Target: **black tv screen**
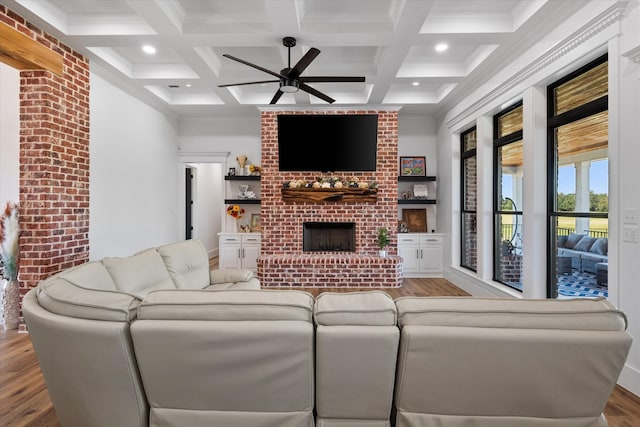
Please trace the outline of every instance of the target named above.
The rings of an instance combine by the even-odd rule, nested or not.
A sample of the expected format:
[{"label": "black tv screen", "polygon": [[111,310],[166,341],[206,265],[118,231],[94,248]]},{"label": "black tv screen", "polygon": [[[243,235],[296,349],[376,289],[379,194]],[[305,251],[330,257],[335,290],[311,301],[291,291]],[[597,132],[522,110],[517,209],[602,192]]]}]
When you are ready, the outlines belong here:
[{"label": "black tv screen", "polygon": [[377,142],[377,128],[378,118],[377,114],[348,114],[334,115],[326,114],[304,115],[296,115],[280,114],[278,118],[278,137],[279,171],[319,171],[324,172],[347,171],[376,171]]}]

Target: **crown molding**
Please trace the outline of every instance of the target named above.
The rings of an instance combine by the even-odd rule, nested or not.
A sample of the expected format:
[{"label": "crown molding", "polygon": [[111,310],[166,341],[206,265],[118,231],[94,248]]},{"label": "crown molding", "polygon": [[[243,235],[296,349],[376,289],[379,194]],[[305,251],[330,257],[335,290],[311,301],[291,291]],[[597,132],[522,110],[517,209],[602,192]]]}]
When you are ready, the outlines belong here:
[{"label": "crown molding", "polygon": [[621,55],[629,59],[633,62],[639,64],[640,64],[640,46],[637,47],[628,51]]},{"label": "crown molding", "polygon": [[445,122],[448,128],[454,128],[456,124],[478,110],[490,104],[516,86],[586,42],[593,37],[623,18],[629,0],[622,0],[617,2],[559,43],[543,55],[523,67],[500,85]]}]

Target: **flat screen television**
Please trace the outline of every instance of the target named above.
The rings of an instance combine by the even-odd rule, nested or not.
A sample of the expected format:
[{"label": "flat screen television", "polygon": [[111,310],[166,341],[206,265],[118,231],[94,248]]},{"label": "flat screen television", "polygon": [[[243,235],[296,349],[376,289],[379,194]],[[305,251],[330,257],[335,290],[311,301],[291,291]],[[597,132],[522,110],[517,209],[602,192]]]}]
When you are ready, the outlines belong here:
[{"label": "flat screen television", "polygon": [[327,114],[297,115],[281,114],[277,116],[278,134],[279,171],[319,171],[323,172],[354,171],[376,171],[377,133],[378,114]]}]

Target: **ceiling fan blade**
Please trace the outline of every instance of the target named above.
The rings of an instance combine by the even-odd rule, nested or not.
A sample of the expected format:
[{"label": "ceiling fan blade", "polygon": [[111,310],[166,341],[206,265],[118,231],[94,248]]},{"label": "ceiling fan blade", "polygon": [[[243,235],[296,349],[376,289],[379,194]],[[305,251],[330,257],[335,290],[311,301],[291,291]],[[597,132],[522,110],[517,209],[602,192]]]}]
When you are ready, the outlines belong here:
[{"label": "ceiling fan blade", "polygon": [[300,82],[310,83],[327,82],[364,82],[366,77],[356,77],[334,76],[307,76],[305,77],[298,77]]},{"label": "ceiling fan blade", "polygon": [[319,54],[320,50],[312,47],[307,52],[295,65],[289,72],[288,75],[291,78],[295,78],[299,76]]},{"label": "ceiling fan blade", "polygon": [[223,54],[223,56],[241,63],[257,69],[272,75],[279,78],[285,78],[287,77],[280,74],[262,67],[243,60],[239,58],[227,54]]},{"label": "ceiling fan blade", "polygon": [[283,94],[283,93],[279,88],[270,102],[270,104],[276,104],[277,102]]},{"label": "ceiling fan blade", "polygon": [[309,86],[304,83],[300,82],[299,85],[299,89],[300,89],[319,98],[324,100],[329,103],[332,103],[336,101],[332,98],[313,88]]},{"label": "ceiling fan blade", "polygon": [[266,80],[264,81],[257,81],[241,83],[230,84],[218,85],[218,87],[226,87],[233,86],[246,85],[261,84],[278,82],[281,80]]}]

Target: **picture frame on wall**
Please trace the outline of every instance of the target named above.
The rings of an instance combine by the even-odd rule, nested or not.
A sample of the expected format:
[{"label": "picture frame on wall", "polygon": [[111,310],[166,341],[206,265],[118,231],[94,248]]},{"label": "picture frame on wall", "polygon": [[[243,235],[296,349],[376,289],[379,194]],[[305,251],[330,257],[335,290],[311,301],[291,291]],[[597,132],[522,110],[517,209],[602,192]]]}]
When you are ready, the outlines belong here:
[{"label": "picture frame on wall", "polygon": [[400,176],[426,176],[426,156],[418,156],[406,157],[402,156],[400,159]]},{"label": "picture frame on wall", "polygon": [[251,220],[250,225],[252,233],[253,232],[257,232],[261,231],[261,215],[259,214],[251,214]]},{"label": "picture frame on wall", "polygon": [[402,214],[403,222],[405,222],[409,232],[427,232],[427,216],[426,209],[403,209]]}]

